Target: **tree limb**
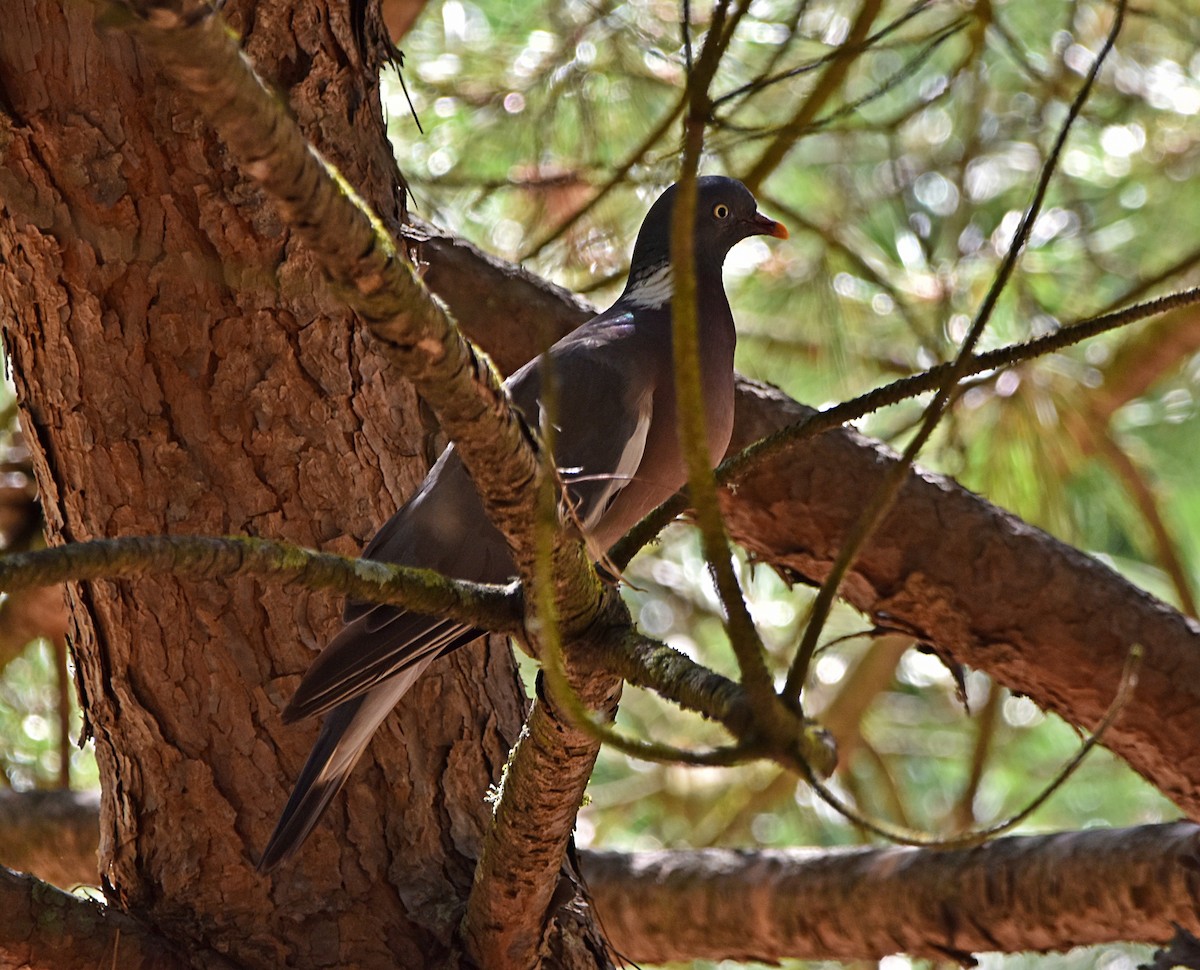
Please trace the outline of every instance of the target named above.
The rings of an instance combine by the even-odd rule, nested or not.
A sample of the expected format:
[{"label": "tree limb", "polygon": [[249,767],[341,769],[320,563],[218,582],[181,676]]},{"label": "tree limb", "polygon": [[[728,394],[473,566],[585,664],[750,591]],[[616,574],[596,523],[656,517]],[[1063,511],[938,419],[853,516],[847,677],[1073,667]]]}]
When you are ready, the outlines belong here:
[{"label": "tree limb", "polygon": [[[895,507],[864,550],[841,592],[853,606],[895,628],[899,627],[1087,730],[1096,726],[1117,691],[1130,646],[1141,644],[1145,654],[1137,689],[1104,743],[1193,817],[1200,817],[1200,764],[1193,741],[1200,730],[1200,626],[1149,595],[1096,560],[999,509],[946,478],[919,470],[910,471]],[[771,461],[744,471],[730,480],[724,507],[731,532],[751,554],[807,582],[815,582],[827,572],[849,521],[896,459],[892,451],[844,428],[790,448]],[[735,448],[792,422],[808,411],[779,392],[744,380],[739,390]]]},{"label": "tree limb", "polygon": [[520,605],[513,589],[448,579],[432,571],[314,551],[274,541],[242,536],[141,536],[73,543],[45,550],[0,556],[0,590],[10,592],[69,581],[127,578],[162,572],[195,579],[252,574],[294,581],[310,589],[332,589],[354,598],[403,606],[414,611],[443,615],[492,632],[516,635],[521,629]]},{"label": "tree limb", "polygon": [[873,959],[897,952],[938,960],[951,959],[971,963],[970,954],[985,951],[1042,951],[1124,940],[1159,942],[1171,938],[1174,923],[1195,928],[1200,922],[1200,877],[1195,862],[1200,830],[1192,823],[1001,838],[973,850],[941,852],[900,847],[739,851],[722,849],[633,853],[583,852],[580,860],[597,908],[615,947],[633,961],[649,963],[695,960]]},{"label": "tree limb", "polygon": [[[1120,829],[1002,838],[977,849],[950,852],[907,848],[669,851],[636,853],[581,851],[580,864],[592,899],[615,946],[630,959],[647,963],[732,958],[765,960],[871,958],[900,950],[937,959],[988,950],[1049,950],[1121,940],[1160,941],[1172,935],[1172,920],[1193,929],[1200,925],[1200,874],[1195,865],[1200,827],[1182,822]],[[45,855],[54,846],[77,882],[95,881],[96,802],[67,792],[11,794],[0,800],[3,836]],[[0,880],[0,895],[22,901],[33,886],[46,897],[47,889],[10,875]],[[24,939],[14,920],[0,937],[0,953],[18,953]],[[79,911],[72,919],[88,919],[89,904],[70,898]],[[49,826],[36,818],[47,809],[55,819]],[[123,933],[121,955],[135,938]],[[110,954],[93,965],[110,966]]]},{"label": "tree limb", "polygon": [[30,876],[20,875],[0,866],[0,905],[5,913],[3,936],[0,940],[0,963],[29,970],[58,970],[66,966],[120,967],[124,970],[188,970],[202,960],[204,966],[219,970],[232,970],[232,965],[214,952],[184,954],[174,949],[147,927],[111,906],[107,907],[63,892]]},{"label": "tree limb", "polygon": [[[842,589],[847,600],[868,614],[885,616],[890,626],[907,625],[912,632],[1081,728],[1094,729],[1115,693],[1130,645],[1140,642],[1145,651],[1138,688],[1104,742],[1193,817],[1200,818],[1200,764],[1193,741],[1200,733],[1200,627],[1094,559],[1032,527],[947,479],[918,469],[910,472],[896,505]],[[724,507],[732,535],[758,558],[791,571],[796,578],[816,583],[829,567],[848,522],[894,457],[889,450],[851,430],[837,429],[805,442],[781,444],[765,462],[742,466],[725,490]],[[741,378],[738,385],[737,420],[730,454],[816,413],[778,391]],[[444,293],[465,329],[485,346],[522,339],[505,325],[506,303],[526,300],[525,284],[498,266],[479,267],[496,299],[486,310]],[[564,327],[581,314],[575,305],[562,306]]]}]

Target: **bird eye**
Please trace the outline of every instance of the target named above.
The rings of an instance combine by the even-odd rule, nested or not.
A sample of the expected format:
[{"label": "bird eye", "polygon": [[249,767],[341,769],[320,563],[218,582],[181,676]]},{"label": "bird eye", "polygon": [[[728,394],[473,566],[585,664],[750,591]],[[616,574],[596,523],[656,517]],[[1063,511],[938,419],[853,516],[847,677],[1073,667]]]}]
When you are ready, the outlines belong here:
[{"label": "bird eye", "polygon": [[730,211],[728,206],[722,203],[718,203],[714,207],[712,211],[715,218],[720,219],[724,219],[728,217]]}]

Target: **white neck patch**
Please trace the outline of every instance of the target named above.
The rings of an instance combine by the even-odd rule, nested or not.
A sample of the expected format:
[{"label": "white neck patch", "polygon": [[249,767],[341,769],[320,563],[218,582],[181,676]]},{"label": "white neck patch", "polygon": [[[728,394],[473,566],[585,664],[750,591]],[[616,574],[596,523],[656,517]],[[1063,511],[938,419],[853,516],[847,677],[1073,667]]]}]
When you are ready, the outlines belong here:
[{"label": "white neck patch", "polygon": [[673,282],[670,265],[664,263],[632,282],[624,296],[624,302],[648,309],[660,309],[669,303],[673,295]]}]

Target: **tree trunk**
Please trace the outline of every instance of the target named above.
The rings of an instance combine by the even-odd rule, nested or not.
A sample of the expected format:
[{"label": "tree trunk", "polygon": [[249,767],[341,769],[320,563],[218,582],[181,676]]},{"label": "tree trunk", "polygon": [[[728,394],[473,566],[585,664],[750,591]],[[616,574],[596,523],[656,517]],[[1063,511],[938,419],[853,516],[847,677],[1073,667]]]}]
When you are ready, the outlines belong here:
[{"label": "tree trunk", "polygon": [[[413,396],[321,286],[309,259],[216,141],[124,33],[95,31],[90,3],[6,0],[0,6],[0,293],[7,346],[50,528],[56,542],[141,533],[249,533],[352,554],[420,479],[430,452]],[[524,704],[506,646],[467,650],[436,666],[408,697],[299,859],[269,880],[251,867],[315,735],[315,724],[283,729],[277,712],[337,621],[334,598],[243,580],[192,585],[162,577],[71,589],[79,688],[103,774],[101,870],[110,899],[207,966],[222,952],[238,966],[438,966],[459,963],[455,938],[489,812],[484,799],[519,728]],[[847,586],[846,595],[867,612],[888,616],[1080,722],[1092,725],[1112,696],[1128,644],[1140,642],[1149,653],[1141,691],[1108,741],[1193,814],[1199,800],[1186,702],[1195,629],[1164,609],[1157,627],[1141,622],[1160,608],[1146,597],[1126,595],[1117,614],[1137,621],[1136,635],[1101,638],[1091,624],[1108,622],[1102,608],[1068,611],[1044,597],[1012,619],[1012,577],[1041,562],[1058,582],[1039,585],[1069,599],[1060,569],[1104,600],[1116,579],[943,482],[907,489],[893,521],[922,528],[881,530]],[[312,138],[397,231],[406,213],[378,110],[378,16],[355,5],[232,0],[224,9],[256,63],[287,100]],[[731,530],[754,551],[808,579],[823,576],[857,492],[886,459],[811,460],[821,474],[760,470],[726,500]],[[429,280],[495,321],[517,322],[478,267],[455,276],[456,243],[434,236]],[[936,531],[949,502],[962,509],[958,537],[993,537],[1014,555],[971,556]],[[569,928],[551,946],[555,965],[601,963]],[[794,414],[773,408],[762,422],[742,390],[743,423],[757,434]],[[541,324],[565,322],[579,307],[549,312],[522,296],[519,306]],[[500,346],[515,367],[534,328],[521,319],[522,336]],[[831,434],[811,448],[821,457],[853,436]],[[835,496],[809,506],[805,487]],[[849,485],[828,469],[854,470]]]},{"label": "tree trunk", "polygon": [[[95,28],[93,4],[10,0],[0,6],[0,277],[6,344],[52,539],[61,542],[130,534],[247,533],[352,554],[421,479],[427,454],[415,396],[388,368],[321,285],[308,259],[216,141],[125,33]],[[520,727],[525,703],[507,646],[465,649],[429,673],[405,700],[297,860],[270,879],[252,867],[315,736],[315,723],[283,728],[278,715],[300,676],[336,625],[336,598],[242,580],[189,585],[167,577],[86,585],[69,590],[78,687],[102,775],[101,874],[110,901],[191,948],[219,950],[242,966],[429,966],[456,962],[454,938],[490,809],[484,800]],[[338,3],[228,3],[225,13],[268,82],[278,87],[309,135],[396,231],[406,213],[378,102],[377,18]]]}]

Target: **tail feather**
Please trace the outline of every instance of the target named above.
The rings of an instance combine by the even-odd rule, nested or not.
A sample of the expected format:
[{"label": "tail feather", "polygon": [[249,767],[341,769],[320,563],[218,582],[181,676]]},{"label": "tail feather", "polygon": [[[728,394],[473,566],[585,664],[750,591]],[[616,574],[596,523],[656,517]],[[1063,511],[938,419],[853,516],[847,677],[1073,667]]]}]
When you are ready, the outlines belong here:
[{"label": "tail feather", "polygon": [[478,638],[481,632],[454,621],[380,606],[349,623],[324,649],[309,669],[283,713],[285,723],[321,714],[414,668],[424,669],[431,660]]},{"label": "tail feather", "polygon": [[372,689],[334,708],[326,718],[313,748],[257,866],[258,872],[269,873],[293,856],[309,835],[334,796],[342,789],[379,725],[434,658],[431,657]]}]

